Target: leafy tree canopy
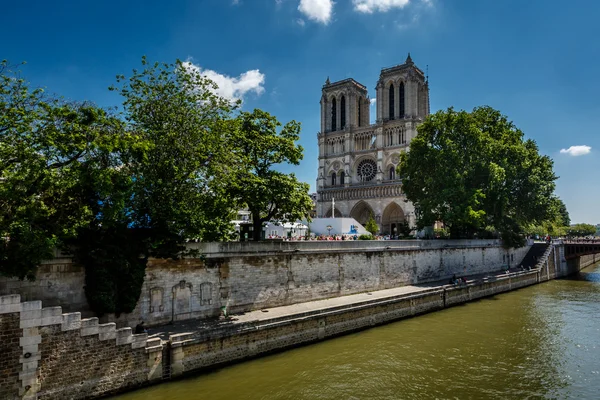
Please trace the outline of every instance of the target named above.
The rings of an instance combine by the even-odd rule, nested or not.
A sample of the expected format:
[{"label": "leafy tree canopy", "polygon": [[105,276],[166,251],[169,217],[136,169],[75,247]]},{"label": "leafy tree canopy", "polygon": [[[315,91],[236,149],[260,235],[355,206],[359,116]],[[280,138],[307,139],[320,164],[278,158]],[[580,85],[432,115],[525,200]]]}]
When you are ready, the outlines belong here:
[{"label": "leafy tree canopy", "polygon": [[379,230],[379,228],[376,222],[372,213],[371,214],[365,225],[365,229],[373,236],[375,236]]},{"label": "leafy tree canopy", "polygon": [[287,222],[303,219],[309,219],[309,213],[312,208],[312,201],[308,193],[309,185],[299,181],[293,173],[287,174],[274,170],[275,166],[284,163],[298,165],[303,156],[303,148],[295,143],[299,140],[300,124],[295,121],[290,121],[282,127],[278,120],[267,112],[256,109],[252,112],[243,112],[237,117],[235,135],[231,143],[232,155],[238,162],[230,170],[230,189],[239,202],[247,206],[253,217],[253,240],[260,240],[263,223],[272,220]]},{"label": "leafy tree canopy", "polygon": [[132,137],[124,132],[122,121],[90,103],[71,103],[47,95],[40,89],[31,89],[28,84],[20,75],[18,66],[12,68],[6,60],[0,63],[0,271],[2,275],[33,279],[39,261],[52,257],[56,247],[62,243],[62,239],[74,237],[78,229],[96,218],[88,200],[82,197],[81,184],[92,174],[98,182],[110,182],[113,170],[105,169],[115,161],[111,155],[117,147],[135,142]]},{"label": "leafy tree canopy", "polygon": [[590,236],[594,236],[596,232],[596,227],[591,224],[580,223],[569,227],[567,230],[567,235],[571,236],[580,237]]},{"label": "leafy tree canopy", "polygon": [[553,163],[549,157],[540,155],[534,140],[524,140],[523,133],[498,111],[488,107],[479,107],[470,112],[449,109],[430,115],[418,128],[418,134],[411,142],[410,152],[402,154],[398,170],[403,182],[403,189],[418,211],[418,229],[440,221],[449,229],[451,238],[472,237],[491,228],[500,232],[506,246],[517,246],[523,243],[523,236],[528,225],[541,223],[555,218],[557,212],[554,191],[556,177],[552,169]]}]

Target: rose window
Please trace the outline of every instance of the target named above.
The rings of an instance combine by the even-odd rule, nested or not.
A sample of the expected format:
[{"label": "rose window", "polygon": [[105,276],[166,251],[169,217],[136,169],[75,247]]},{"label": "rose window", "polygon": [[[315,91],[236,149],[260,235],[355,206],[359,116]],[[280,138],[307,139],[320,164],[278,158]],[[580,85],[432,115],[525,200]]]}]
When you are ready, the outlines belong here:
[{"label": "rose window", "polygon": [[377,169],[376,163],[372,160],[367,159],[362,161],[358,164],[357,171],[358,176],[359,176],[361,181],[370,181],[375,178],[376,173]]}]

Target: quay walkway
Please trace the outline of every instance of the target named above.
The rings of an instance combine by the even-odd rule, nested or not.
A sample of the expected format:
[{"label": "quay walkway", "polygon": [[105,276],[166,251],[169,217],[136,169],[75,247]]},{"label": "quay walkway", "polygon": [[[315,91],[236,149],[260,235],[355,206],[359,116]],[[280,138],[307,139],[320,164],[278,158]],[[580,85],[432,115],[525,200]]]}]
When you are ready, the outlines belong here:
[{"label": "quay walkway", "polygon": [[[430,283],[410,285],[394,288],[349,295],[282,306],[257,310],[240,314],[233,314],[225,318],[196,319],[176,322],[172,324],[148,328],[148,338],[160,338],[164,341],[168,341],[171,335],[190,334],[197,332],[205,332],[216,329],[251,323],[258,324],[268,324],[274,322],[278,322],[289,319],[294,319],[326,312],[346,309],[380,301],[398,299],[421,293],[455,287],[446,280]],[[465,275],[468,284],[483,280],[492,281],[498,278],[521,273],[521,268],[513,268],[508,271],[504,270],[493,273],[474,275]]]}]

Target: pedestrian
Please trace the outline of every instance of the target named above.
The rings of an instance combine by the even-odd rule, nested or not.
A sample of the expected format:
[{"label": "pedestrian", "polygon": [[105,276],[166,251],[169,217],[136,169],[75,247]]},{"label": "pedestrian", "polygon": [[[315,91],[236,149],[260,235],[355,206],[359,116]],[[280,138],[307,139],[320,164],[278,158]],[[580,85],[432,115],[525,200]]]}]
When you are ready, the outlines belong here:
[{"label": "pedestrian", "polygon": [[147,333],[147,331],[144,325],[144,321],[142,320],[135,328],[135,334],[138,334]]}]

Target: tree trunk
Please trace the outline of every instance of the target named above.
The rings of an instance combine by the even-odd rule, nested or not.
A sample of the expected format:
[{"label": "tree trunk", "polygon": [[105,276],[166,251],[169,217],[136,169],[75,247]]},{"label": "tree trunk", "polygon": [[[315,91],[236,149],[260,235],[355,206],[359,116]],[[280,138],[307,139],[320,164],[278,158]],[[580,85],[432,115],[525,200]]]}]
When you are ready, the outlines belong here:
[{"label": "tree trunk", "polygon": [[253,240],[256,241],[260,241],[262,238],[262,222],[263,222],[260,218],[260,214],[261,213],[257,212],[258,213],[252,212],[253,226]]}]

